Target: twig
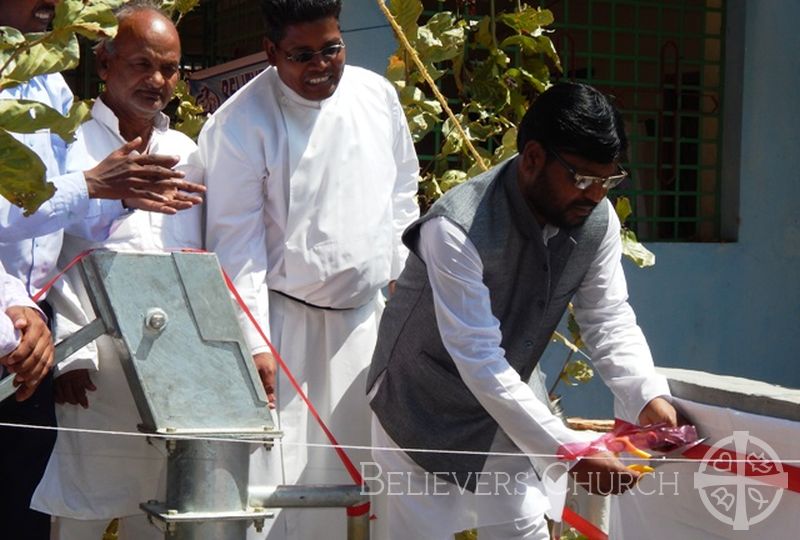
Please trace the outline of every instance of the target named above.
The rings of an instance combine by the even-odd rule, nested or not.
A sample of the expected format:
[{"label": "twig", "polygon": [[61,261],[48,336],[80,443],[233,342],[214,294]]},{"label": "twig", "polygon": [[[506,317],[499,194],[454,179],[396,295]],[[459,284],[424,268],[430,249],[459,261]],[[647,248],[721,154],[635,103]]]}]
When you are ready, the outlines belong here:
[{"label": "twig", "polygon": [[393,29],[403,47],[407,52],[432,90],[435,96],[454,125],[469,151],[482,171],[487,171],[488,167],[468,137],[462,126],[450,108],[445,97],[441,93],[400,26],[386,5],[384,0],[377,0],[379,7],[386,17]]}]

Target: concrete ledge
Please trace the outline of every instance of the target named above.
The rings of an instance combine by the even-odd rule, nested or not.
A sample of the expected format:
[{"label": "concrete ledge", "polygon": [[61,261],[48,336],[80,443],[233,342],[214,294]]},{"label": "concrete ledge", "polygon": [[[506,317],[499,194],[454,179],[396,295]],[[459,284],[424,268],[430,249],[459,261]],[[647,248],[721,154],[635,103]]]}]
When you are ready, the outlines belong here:
[{"label": "concrete ledge", "polygon": [[754,380],[730,376],[718,375],[700,371],[669,368],[657,368],[657,371],[668,379],[671,392],[674,396],[700,403],[729,408],[749,413],[796,421],[800,421],[800,390],[787,388]]}]

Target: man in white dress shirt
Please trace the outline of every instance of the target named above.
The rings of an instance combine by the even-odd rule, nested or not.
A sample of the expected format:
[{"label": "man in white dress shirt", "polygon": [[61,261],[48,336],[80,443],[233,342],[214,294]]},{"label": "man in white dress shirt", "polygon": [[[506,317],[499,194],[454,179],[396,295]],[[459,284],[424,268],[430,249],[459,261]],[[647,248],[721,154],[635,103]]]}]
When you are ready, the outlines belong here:
[{"label": "man in white dress shirt", "polygon": [[[663,420],[674,426],[677,414],[669,403],[667,382],[654,371],[651,355],[628,302],[621,261],[620,224],[606,194],[627,175],[617,164],[627,147],[624,127],[618,113],[602,94],[585,85],[561,83],[539,96],[520,124],[518,143],[519,155],[448,192],[403,235],[411,254],[384,314],[368,383],[375,415],[373,445],[396,451],[373,450],[377,470],[383,472],[376,489],[389,492],[389,530],[395,539],[450,540],[457,531],[477,527],[479,539],[549,539],[544,512],[560,518],[567,469],[590,490],[619,493],[634,484],[637,475],[608,452],[574,463],[555,462],[535,474],[532,461],[519,453],[555,456],[561,447],[580,440],[579,435],[564,426],[527,382],[573,295],[575,315],[597,370],[622,405],[619,414],[644,425]],[[429,449],[434,452],[398,451],[407,448]],[[378,478],[375,467],[368,476]]]},{"label": "man in white dress shirt", "polygon": [[[35,295],[54,274],[61,247],[63,228],[70,227],[79,234],[98,240],[107,237],[110,222],[127,211],[118,201],[101,199],[124,199],[127,206],[147,209],[171,214],[199,203],[201,199],[183,191],[202,191],[203,187],[184,180],[182,172],[171,169],[178,162],[174,156],[136,155],[135,149],[142,142],[134,141],[116,148],[90,168],[65,174],[64,164],[66,143],[47,129],[33,133],[12,135],[33,150],[45,164],[48,179],[57,189],[56,194],[28,218],[18,208],[0,196],[0,258],[7,272],[23,281],[29,295]],[[0,475],[6,486],[0,493],[0,522],[7,524],[6,533],[12,538],[43,540],[49,539],[49,516],[29,510],[31,495],[46,465],[55,437],[53,431],[2,427],[0,431]],[[0,405],[0,421],[16,424],[54,425],[52,377],[42,372],[35,395],[20,403],[10,399]],[[55,73],[35,77],[26,83],[0,90],[0,99],[25,99],[41,102],[66,115],[72,103],[72,93],[61,75]],[[46,31],[53,18],[57,0],[0,0],[0,26],[11,26],[25,33]]]},{"label": "man in white dress shirt", "polygon": [[[369,445],[369,411],[362,389],[383,304],[381,289],[396,279],[408,253],[400,242],[401,231],[419,215],[416,200],[418,163],[402,109],[390,83],[374,73],[345,64],[345,47],[339,27],[340,0],[265,0],[262,5],[267,25],[265,48],[271,66],[228,100],[208,121],[198,141],[207,171],[207,248],[215,252],[244,299],[340,443],[344,445]],[[267,345],[245,318],[241,323],[269,394],[276,400],[277,421],[284,434],[283,443],[270,452],[257,451],[251,460],[252,481],[275,483],[352,483],[332,449],[308,447],[308,443],[329,443],[283,374],[275,378],[275,366]],[[326,538],[345,527],[344,510],[286,510],[268,524],[267,538]],[[369,456],[350,452],[356,462]],[[251,538],[264,538],[250,529]]]},{"label": "man in white dress shirt", "polygon": [[[107,87],[93,105],[92,119],[79,128],[76,142],[68,148],[66,170],[83,170],[95,166],[110,151],[131,140],[141,140],[136,150],[143,155],[162,154],[175,155],[187,181],[202,182],[202,169],[196,161],[196,146],[190,138],[169,128],[169,119],[161,112],[172,97],[179,75],[181,51],[178,34],[172,22],[150,2],[133,1],[120,8],[118,35],[112,40],[101,42],[96,49],[98,72]],[[165,448],[142,438],[104,436],[61,431],[43,477],[33,496],[32,508],[59,517],[55,537],[60,540],[100,539],[112,519],[119,518],[119,540],[163,539],[163,533],[148,523],[138,504],[156,498],[164,500]],[[113,342],[105,335],[57,366],[54,381],[58,425],[70,428],[133,432],[141,421]],[[115,220],[108,239],[94,242],[66,233],[59,265],[63,265],[88,248],[104,248],[119,251],[161,251],[172,248],[201,248],[201,214],[199,206],[170,216],[142,211],[133,211]],[[63,339],[94,318],[91,304],[76,268],[55,285],[48,297],[56,314],[56,340]]]}]

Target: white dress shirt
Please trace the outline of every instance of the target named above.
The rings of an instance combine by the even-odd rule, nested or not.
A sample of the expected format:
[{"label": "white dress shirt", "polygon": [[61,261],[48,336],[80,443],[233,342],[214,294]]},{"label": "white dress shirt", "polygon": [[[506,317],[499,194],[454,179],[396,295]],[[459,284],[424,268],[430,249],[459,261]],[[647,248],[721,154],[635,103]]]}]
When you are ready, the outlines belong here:
[{"label": "white dress shirt", "polygon": [[0,262],[0,357],[6,356],[15,350],[19,343],[20,336],[20,332],[14,328],[11,319],[6,315],[6,311],[9,307],[16,306],[24,306],[31,307],[38,310],[35,304],[28,296],[22,283],[17,279],[7,273]]},{"label": "white dress shirt", "polygon": [[[82,169],[65,175],[66,145],[62,139],[48,130],[41,130],[31,134],[11,134],[18,140],[25,144],[39,156],[45,164],[47,177],[56,187],[56,194],[43,204],[37,212],[26,218],[21,210],[0,196],[0,257],[9,273],[19,278],[25,285],[29,294],[34,296],[53,274],[61,247],[62,229],[69,227],[77,234],[93,239],[104,239],[112,221],[125,211],[118,201],[105,201],[90,199]],[[0,99],[25,99],[41,102],[64,114],[68,114],[72,101],[72,93],[60,73],[36,76],[25,84],[0,91]]]},{"label": "white dress shirt", "polygon": [[[491,312],[490,293],[482,280],[483,266],[475,248],[463,231],[445,218],[427,221],[421,228],[420,253],[427,266],[433,294],[436,317],[442,339],[466,385],[507,434],[524,453],[554,454],[562,444],[576,441],[575,433],[566,427],[533,392],[506,360],[501,344],[500,323]],[[666,380],[655,372],[650,350],[627,301],[627,288],[621,261],[620,223],[613,208],[609,208],[609,227],[573,301],[575,315],[594,365],[623,407],[627,418],[635,420],[642,408],[653,398],[669,394]],[[548,224],[543,231],[545,243],[559,231]]]},{"label": "white dress shirt", "polygon": [[[397,93],[384,78],[360,68],[347,66],[335,94],[326,100],[309,102],[284,85],[274,68],[268,68],[224,104],[207,123],[198,141],[207,169],[207,249],[216,252],[251,310],[260,321],[268,321],[268,287],[321,307],[354,308],[370,303],[378,290],[399,275],[408,253],[400,240],[401,232],[419,215],[415,199],[418,177],[418,162]],[[266,351],[263,341],[245,320],[242,326],[253,353]]]}]

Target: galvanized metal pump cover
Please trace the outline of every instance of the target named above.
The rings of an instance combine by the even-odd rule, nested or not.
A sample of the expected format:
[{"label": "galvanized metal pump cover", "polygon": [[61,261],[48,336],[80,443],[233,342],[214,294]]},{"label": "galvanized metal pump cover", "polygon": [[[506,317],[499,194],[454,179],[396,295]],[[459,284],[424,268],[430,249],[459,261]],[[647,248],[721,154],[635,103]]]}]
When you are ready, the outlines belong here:
[{"label": "galvanized metal pump cover", "polygon": [[149,254],[96,251],[81,261],[81,267],[97,316],[103,319],[107,332],[113,336],[120,350],[122,363],[142,420],[140,431],[153,433],[268,440],[278,436],[267,407],[267,399],[239,325],[231,295],[226,287],[215,255],[194,253]]}]

